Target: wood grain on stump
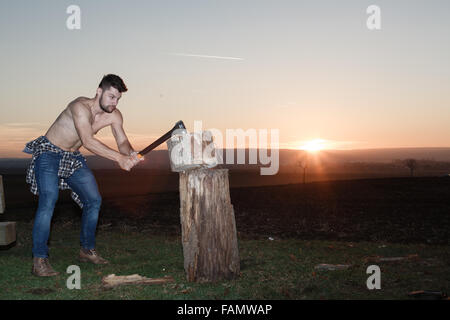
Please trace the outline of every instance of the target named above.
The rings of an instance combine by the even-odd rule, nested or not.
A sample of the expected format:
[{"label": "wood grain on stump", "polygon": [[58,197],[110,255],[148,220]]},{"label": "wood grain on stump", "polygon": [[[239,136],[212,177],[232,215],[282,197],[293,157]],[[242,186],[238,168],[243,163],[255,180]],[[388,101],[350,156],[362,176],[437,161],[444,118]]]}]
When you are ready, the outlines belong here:
[{"label": "wood grain on stump", "polygon": [[228,169],[199,169],[180,172],[180,213],[182,232],[182,240],[184,259],[184,266],[188,281],[203,282],[212,282],[239,277],[240,269],[239,256],[234,211],[230,200],[228,176]]}]

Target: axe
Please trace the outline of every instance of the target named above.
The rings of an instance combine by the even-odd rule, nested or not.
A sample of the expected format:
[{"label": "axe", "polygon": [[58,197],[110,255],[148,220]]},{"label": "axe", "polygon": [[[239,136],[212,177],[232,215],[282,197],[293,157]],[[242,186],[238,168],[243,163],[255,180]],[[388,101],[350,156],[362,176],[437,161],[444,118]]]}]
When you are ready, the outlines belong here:
[{"label": "axe", "polygon": [[141,158],[146,154],[170,138],[173,132],[178,129],[186,129],[185,125],[184,125],[183,121],[179,120],[172,129],[159,138],[148,146],[139,152],[138,151],[137,157]]}]

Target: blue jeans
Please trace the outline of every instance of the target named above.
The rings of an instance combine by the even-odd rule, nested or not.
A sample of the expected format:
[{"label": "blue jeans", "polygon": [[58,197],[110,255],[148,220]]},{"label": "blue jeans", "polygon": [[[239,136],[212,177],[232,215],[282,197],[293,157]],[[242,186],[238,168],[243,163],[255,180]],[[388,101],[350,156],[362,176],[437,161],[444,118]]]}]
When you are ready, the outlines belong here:
[{"label": "blue jeans", "polygon": [[[32,252],[34,257],[48,258],[48,241],[52,216],[59,193],[59,180],[58,173],[59,165],[62,155],[54,152],[44,152],[35,160],[35,175],[39,193],[39,199],[38,208],[35,217],[33,230],[32,234],[33,238],[33,245]],[[81,246],[86,249],[95,249],[95,235],[101,202],[101,198],[95,178],[82,156],[77,157],[82,162],[83,166],[75,171],[66,181],[72,190],[78,194],[83,203],[83,207],[81,223],[80,242]]]}]

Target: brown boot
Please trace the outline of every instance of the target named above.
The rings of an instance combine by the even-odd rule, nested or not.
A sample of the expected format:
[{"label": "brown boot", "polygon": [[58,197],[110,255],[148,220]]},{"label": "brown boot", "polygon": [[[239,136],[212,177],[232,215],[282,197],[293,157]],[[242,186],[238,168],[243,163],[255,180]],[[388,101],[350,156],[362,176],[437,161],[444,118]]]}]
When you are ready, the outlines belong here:
[{"label": "brown boot", "polygon": [[95,249],[89,249],[91,250],[85,249],[80,249],[80,253],[79,258],[81,262],[90,262],[94,264],[108,264],[109,262],[98,255],[98,254]]},{"label": "brown boot", "polygon": [[40,258],[34,257],[33,260],[32,274],[36,276],[43,277],[47,277],[56,276],[60,274],[60,273],[55,271],[51,266],[49,263],[48,258]]}]

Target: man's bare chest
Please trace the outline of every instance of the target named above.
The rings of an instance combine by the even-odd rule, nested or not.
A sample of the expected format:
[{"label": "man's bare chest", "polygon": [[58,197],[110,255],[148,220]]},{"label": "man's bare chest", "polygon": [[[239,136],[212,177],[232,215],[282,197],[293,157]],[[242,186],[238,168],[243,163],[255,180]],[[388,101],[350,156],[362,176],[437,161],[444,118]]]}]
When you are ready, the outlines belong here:
[{"label": "man's bare chest", "polygon": [[111,121],[110,117],[106,117],[102,115],[98,116],[96,116],[91,122],[92,129],[94,133],[95,134],[96,134],[102,129],[111,125],[112,121]]}]

